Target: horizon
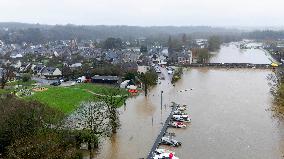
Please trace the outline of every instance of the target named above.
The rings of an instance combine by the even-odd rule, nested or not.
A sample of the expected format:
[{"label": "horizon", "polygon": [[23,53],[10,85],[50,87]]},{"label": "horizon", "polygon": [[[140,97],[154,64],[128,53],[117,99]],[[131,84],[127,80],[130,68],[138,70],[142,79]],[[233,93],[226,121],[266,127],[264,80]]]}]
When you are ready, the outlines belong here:
[{"label": "horizon", "polygon": [[209,27],[213,28],[232,29],[236,29],[242,31],[264,30],[273,30],[280,31],[284,30],[284,25],[278,26],[243,26],[239,25],[231,26],[223,26],[205,25],[136,25],[118,24],[77,24],[68,23],[64,24],[54,24],[36,23],[23,22],[13,21],[0,21],[0,25],[1,23],[12,24],[22,24],[33,25],[52,26],[74,26],[78,27],[83,26],[97,26],[118,27],[139,27],[143,28],[160,27],[178,27],[176,28],[183,27]]},{"label": "horizon", "polygon": [[1,4],[0,9],[0,16],[1,22],[6,22],[37,23],[51,25],[65,25],[69,24],[80,25],[116,25],[139,26],[145,27],[154,26],[202,26],[225,27],[283,27],[284,23],[281,19],[284,13],[281,7],[284,3],[279,0],[265,0],[261,1],[253,0],[244,0],[234,1],[216,0],[213,2],[209,0],[194,1],[188,0],[181,0],[177,1],[167,0],[145,0],[139,3],[132,0],[119,0],[121,1],[107,0],[104,1],[100,0],[84,0],[80,1],[74,0],[63,0],[59,1],[51,0],[40,0],[42,1],[30,0],[23,1],[17,0],[9,0],[11,1],[0,0]]}]

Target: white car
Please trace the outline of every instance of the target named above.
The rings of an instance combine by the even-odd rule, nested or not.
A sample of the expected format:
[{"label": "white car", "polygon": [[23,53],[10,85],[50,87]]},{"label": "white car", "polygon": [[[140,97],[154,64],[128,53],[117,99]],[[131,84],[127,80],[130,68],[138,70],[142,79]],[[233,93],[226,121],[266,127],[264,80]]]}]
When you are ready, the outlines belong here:
[{"label": "white car", "polygon": [[173,117],[179,118],[183,118],[188,119],[189,117],[189,115],[173,115]]},{"label": "white car", "polygon": [[174,110],[173,115],[189,115],[187,113],[180,111],[175,111]]},{"label": "white car", "polygon": [[153,159],[170,159],[170,157],[172,154],[172,158],[171,159],[179,159],[179,158],[175,156],[171,153],[161,153],[163,154],[158,154],[153,157]]},{"label": "white car", "polygon": [[182,107],[178,107],[177,106],[176,111],[185,111],[186,109],[187,108],[183,106]]},{"label": "white car", "polygon": [[182,122],[191,122],[191,119],[188,117],[184,117],[177,115],[175,116],[174,116],[171,118],[175,121]]},{"label": "white car", "polygon": [[164,153],[170,153],[175,154],[175,152],[165,149],[156,149],[155,152],[156,156],[157,155]]}]

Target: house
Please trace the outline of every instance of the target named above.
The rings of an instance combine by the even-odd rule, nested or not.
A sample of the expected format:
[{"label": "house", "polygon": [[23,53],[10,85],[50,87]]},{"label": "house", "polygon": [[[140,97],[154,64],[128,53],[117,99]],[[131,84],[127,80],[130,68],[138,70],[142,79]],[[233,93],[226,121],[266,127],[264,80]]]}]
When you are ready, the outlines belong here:
[{"label": "house", "polygon": [[120,79],[118,76],[96,76],[92,77],[92,83],[97,83],[112,84],[118,84]]},{"label": "house", "polygon": [[72,68],[75,69],[81,67],[82,67],[82,63],[75,63],[71,65],[70,66],[71,70]]},{"label": "house", "polygon": [[31,68],[32,67],[31,63],[24,63],[26,64],[22,64],[19,69],[19,72],[28,72]]},{"label": "house", "polygon": [[42,72],[43,68],[47,67],[46,66],[41,64],[36,64],[38,65],[33,65],[31,68],[34,74],[41,75],[41,70]]},{"label": "house", "polygon": [[57,77],[62,75],[62,73],[58,68],[50,67],[44,67],[41,71],[41,75],[47,77],[48,78],[53,77]]},{"label": "house", "polygon": [[18,58],[22,58],[23,56],[23,55],[19,53],[17,54],[9,56],[14,59]]},{"label": "house", "polygon": [[178,54],[178,63],[183,64],[191,64],[192,62],[192,53],[189,49],[188,51],[185,51]]},{"label": "house", "polygon": [[206,39],[196,39],[195,42],[196,46],[194,47],[201,48],[206,48],[208,44],[208,40]]}]

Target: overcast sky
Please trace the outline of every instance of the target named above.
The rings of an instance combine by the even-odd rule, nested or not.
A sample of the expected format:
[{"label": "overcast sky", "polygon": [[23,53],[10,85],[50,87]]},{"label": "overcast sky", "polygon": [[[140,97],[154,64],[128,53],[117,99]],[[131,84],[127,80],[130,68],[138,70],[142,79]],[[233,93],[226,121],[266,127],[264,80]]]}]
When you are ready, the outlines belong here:
[{"label": "overcast sky", "polygon": [[284,26],[284,0],[0,0],[0,22],[23,22],[32,23],[57,24],[99,25],[102,24],[109,25],[133,25],[150,26],[173,25],[177,26],[192,25],[229,26]]}]

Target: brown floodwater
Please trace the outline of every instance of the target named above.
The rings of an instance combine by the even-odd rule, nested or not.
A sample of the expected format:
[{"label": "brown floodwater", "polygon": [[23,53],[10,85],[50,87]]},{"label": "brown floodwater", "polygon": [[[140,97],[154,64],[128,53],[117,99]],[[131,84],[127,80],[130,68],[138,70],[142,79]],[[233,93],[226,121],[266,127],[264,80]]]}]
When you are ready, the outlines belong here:
[{"label": "brown floodwater", "polygon": [[[284,125],[277,118],[273,118],[273,112],[268,110],[272,104],[273,99],[269,91],[268,82],[265,77],[273,72],[270,70],[248,69],[218,69],[196,68],[185,71],[182,79],[172,86],[167,78],[149,92],[149,96],[145,98],[143,94],[128,100],[125,107],[120,108],[120,115],[121,127],[115,136],[102,142],[101,147],[96,156],[96,159],[136,159],[146,157],[153,144],[155,139],[159,133],[162,123],[166,118],[170,110],[169,106],[172,101],[181,104],[186,104],[190,107],[187,111],[190,115],[192,119],[192,123],[185,129],[167,129],[171,132],[175,132],[176,138],[182,142],[182,146],[178,148],[167,148],[176,152],[177,156],[182,159],[279,159],[283,159],[284,151]],[[164,91],[163,96],[163,106],[161,110],[161,92]],[[180,92],[180,90],[190,89],[194,90]],[[165,70],[162,71],[167,76]]]}]

